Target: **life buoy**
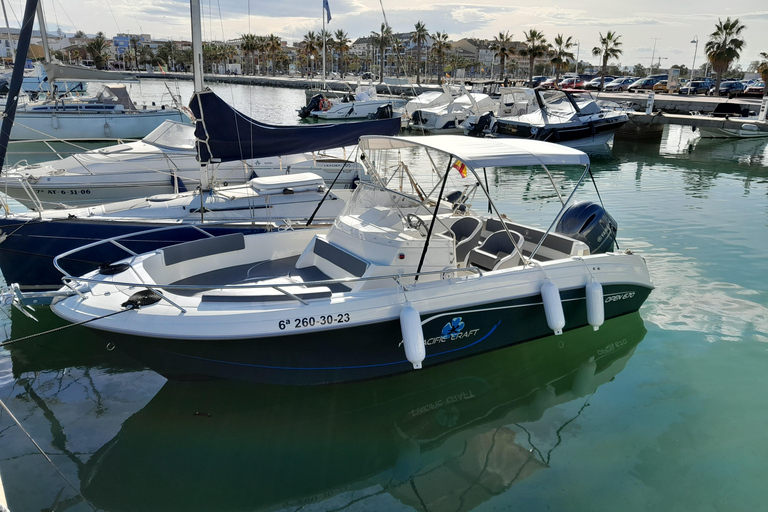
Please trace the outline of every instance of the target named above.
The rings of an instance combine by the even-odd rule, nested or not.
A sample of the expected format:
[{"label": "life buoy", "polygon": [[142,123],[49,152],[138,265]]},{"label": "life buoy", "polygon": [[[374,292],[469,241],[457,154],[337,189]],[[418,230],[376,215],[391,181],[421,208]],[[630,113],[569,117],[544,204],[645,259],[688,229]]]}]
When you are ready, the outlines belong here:
[{"label": "life buoy", "polygon": [[323,98],[320,102],[320,107],[322,111],[326,111],[330,109],[331,107],[331,103],[329,99]]}]

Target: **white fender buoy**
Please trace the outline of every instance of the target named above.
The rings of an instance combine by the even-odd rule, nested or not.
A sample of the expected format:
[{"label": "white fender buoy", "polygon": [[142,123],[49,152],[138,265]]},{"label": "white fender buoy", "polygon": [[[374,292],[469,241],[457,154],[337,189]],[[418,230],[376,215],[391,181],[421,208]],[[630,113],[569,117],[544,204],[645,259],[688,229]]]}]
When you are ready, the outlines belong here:
[{"label": "white fender buoy", "polygon": [[419,312],[407,302],[400,314],[401,329],[406,356],[408,361],[412,363],[414,369],[420,369],[426,356],[426,351]]},{"label": "white fender buoy", "polygon": [[105,121],[104,126],[104,131],[106,138],[110,138],[111,136],[111,128],[107,121]]},{"label": "white fender buoy", "polygon": [[58,118],[55,114],[51,116],[51,122],[52,126],[54,129],[58,129],[59,127],[59,122]]},{"label": "white fender buoy", "polygon": [[541,286],[541,293],[543,301],[547,323],[550,329],[552,329],[555,335],[561,335],[565,324],[565,320],[559,290],[555,284],[548,280]]},{"label": "white fender buoy", "polygon": [[596,332],[604,322],[605,315],[604,312],[604,298],[602,286],[599,282],[592,280],[585,288],[587,315],[588,322]]}]

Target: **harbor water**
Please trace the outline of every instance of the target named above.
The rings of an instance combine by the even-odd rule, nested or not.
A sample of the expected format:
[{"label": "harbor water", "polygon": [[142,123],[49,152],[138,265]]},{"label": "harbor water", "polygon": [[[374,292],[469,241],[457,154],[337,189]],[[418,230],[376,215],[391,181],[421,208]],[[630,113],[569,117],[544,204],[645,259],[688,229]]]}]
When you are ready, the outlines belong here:
[{"label": "harbor water", "polygon": [[[67,328],[0,348],[0,398],[13,415],[0,408],[0,476],[10,511],[344,511],[395,510],[441,511],[540,510],[567,511],[756,511],[768,508],[765,479],[768,456],[768,257],[768,140],[705,141],[686,127],[666,126],[660,142],[615,141],[610,150],[592,156],[594,178],[606,208],[619,223],[619,247],[645,256],[656,288],[639,313],[609,321],[597,331],[586,328],[403,375],[359,383],[311,387],[265,386],[222,381],[170,382],[101,342],[84,327]],[[488,179],[500,210],[522,222],[547,227],[558,205],[544,181],[528,172],[495,169]],[[213,85],[223,98],[261,121],[292,125],[305,99],[304,90]],[[37,323],[14,310],[0,318],[0,340],[13,340],[66,325],[44,308],[36,308]],[[166,86],[146,81],[136,93],[150,101],[160,101]],[[181,97],[190,98],[191,83],[179,83]]]}]

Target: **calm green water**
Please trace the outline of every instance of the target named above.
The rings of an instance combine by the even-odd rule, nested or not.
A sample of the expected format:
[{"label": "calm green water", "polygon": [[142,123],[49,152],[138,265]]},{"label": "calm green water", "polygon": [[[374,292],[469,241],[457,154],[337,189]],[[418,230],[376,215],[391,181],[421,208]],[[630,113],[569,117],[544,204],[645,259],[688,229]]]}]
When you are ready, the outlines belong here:
[{"label": "calm green water", "polygon": [[[768,449],[768,313],[768,152],[765,141],[699,143],[688,129],[672,128],[655,144],[616,143],[611,152],[593,158],[594,175],[607,208],[620,224],[620,246],[646,256],[656,288],[639,314],[609,322],[598,331],[580,330],[462,361],[374,382],[312,388],[286,388],[222,382],[171,383],[99,343],[85,328],[74,328],[0,349],[0,397],[78,492],[74,491],[4,411],[0,412],[0,472],[11,511],[92,510],[121,511],[381,510],[730,511],[765,510]],[[502,171],[490,177],[494,195],[512,216],[537,225],[550,220],[555,204],[537,178]],[[253,114],[274,122],[290,122],[304,92],[226,86],[224,97],[241,107],[254,100]],[[45,310],[36,324],[15,312],[1,323],[6,340],[63,325]]]}]

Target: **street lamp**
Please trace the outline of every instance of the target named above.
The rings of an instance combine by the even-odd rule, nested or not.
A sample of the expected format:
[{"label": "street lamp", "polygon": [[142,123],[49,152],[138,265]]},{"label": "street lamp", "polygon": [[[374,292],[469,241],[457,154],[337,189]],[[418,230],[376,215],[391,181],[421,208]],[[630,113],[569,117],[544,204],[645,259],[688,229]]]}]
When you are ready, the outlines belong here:
[{"label": "street lamp", "polygon": [[577,50],[576,63],[575,74],[578,75],[579,57],[580,46],[580,42],[577,38],[576,45],[577,43]]},{"label": "street lamp", "polygon": [[691,81],[693,81],[694,75],[696,57],[698,44],[698,36],[695,36],[693,40],[690,42],[695,45],[695,49],[694,54],[691,71]]}]

